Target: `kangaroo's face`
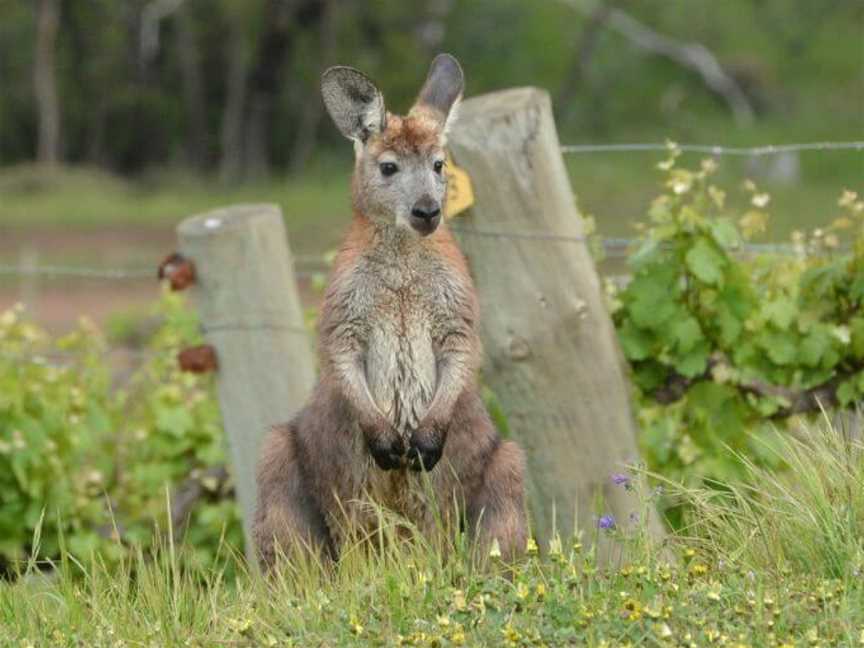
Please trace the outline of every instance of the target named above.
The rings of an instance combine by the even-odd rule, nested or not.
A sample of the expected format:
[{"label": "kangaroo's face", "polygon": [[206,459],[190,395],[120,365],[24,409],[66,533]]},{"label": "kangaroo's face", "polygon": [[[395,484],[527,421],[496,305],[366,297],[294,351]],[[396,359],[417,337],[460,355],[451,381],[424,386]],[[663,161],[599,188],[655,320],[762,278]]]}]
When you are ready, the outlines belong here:
[{"label": "kangaroo's face", "polygon": [[355,207],[375,222],[407,229],[423,236],[432,234],[440,223],[446,190],[446,178],[444,173],[446,132],[464,87],[463,75],[458,63],[453,57],[443,54],[436,57],[415,104],[405,117],[386,113],[382,94],[369,79],[353,68],[335,67],[325,71],[322,80],[322,93],[329,112],[340,131],[354,141],[356,158],[353,190]]}]

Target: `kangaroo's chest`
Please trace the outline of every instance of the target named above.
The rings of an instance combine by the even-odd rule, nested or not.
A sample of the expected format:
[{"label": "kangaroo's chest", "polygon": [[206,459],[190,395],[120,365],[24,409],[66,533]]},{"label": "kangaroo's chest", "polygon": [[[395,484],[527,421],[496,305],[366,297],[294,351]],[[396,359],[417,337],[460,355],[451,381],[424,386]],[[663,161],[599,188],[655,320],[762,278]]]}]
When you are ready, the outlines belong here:
[{"label": "kangaroo's chest", "polygon": [[402,433],[406,434],[420,422],[434,394],[437,378],[436,344],[437,322],[441,319],[440,304],[436,298],[439,288],[433,279],[425,281],[415,272],[394,270],[378,271],[373,280],[369,281],[369,320],[365,367],[368,385],[376,404]]},{"label": "kangaroo's chest", "polygon": [[383,263],[377,260],[363,262],[358,266],[348,287],[351,313],[362,334],[365,354],[364,367],[371,396],[379,408],[401,433],[407,435],[422,420],[434,395],[437,382],[437,353],[438,344],[454,317],[447,294],[454,289],[450,275],[440,262],[433,259],[419,259],[409,263]]}]

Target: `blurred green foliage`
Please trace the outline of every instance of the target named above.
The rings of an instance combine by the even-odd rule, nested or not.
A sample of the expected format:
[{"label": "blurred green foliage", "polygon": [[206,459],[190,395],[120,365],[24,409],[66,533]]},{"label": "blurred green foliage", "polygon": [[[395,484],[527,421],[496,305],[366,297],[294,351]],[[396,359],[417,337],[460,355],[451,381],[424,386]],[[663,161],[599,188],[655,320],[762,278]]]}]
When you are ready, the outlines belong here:
[{"label": "blurred green foliage", "polygon": [[27,557],[56,558],[63,546],[73,555],[86,559],[95,551],[110,561],[152,546],[158,529],[166,530],[170,494],[190,480],[200,480],[204,493],[193,509],[182,535],[189,540],[193,560],[204,566],[215,560],[221,543],[242,547],[242,532],[233,498],[225,498],[230,483],[215,480],[206,469],[224,464],[223,437],[217,404],[207,380],[178,370],[175,352],[198,339],[196,320],[176,295],[166,294],[157,309],[161,324],[143,352],[145,360],[123,385],[114,384],[102,334],[84,319],[75,332],[54,340],[26,320],[18,309],[7,310],[0,317],[0,572],[14,570],[17,562]]},{"label": "blurred green foliage", "polygon": [[[372,76],[383,88],[392,108],[402,112],[414,97],[434,52],[452,51],[466,66],[468,96],[504,87],[531,84],[551,90],[563,135],[574,140],[624,140],[648,136],[735,142],[782,139],[861,138],[864,90],[860,44],[864,7],[854,0],[692,0],[687,3],[647,0],[636,3],[577,0],[473,0],[371,1],[189,0],[179,3],[98,0],[89,2],[60,1],[55,63],[61,123],[61,158],[68,162],[100,165],[122,173],[178,163],[212,171],[236,152],[243,174],[255,175],[256,166],[297,169],[304,167],[316,142],[332,149],[340,138],[320,115],[317,78],[324,67],[337,63],[354,65]],[[37,114],[33,88],[38,2],[7,0],[0,4],[0,164],[32,160],[36,149]],[[647,26],[675,40],[707,46],[741,87],[758,114],[754,125],[736,125],[725,104],[709,91],[696,73],[640,49],[590,15],[605,6],[619,7]],[[242,139],[258,140],[257,128],[264,127],[264,151],[234,150],[228,125],[236,124]]]},{"label": "blurred green foliage", "polygon": [[641,244],[629,258],[634,278],[622,291],[613,293],[613,315],[638,394],[642,444],[652,468],[690,484],[706,480],[730,481],[742,477],[742,457],[769,464],[779,456],[770,449],[794,415],[813,415],[823,406],[852,407],[864,397],[864,201],[852,191],[844,192],[823,228],[793,234],[792,255],[756,254],[742,250],[748,240],[766,231],[771,196],[749,181],[744,183],[745,204],[736,206],[714,182],[715,161],[706,159],[696,171],[679,165],[677,149],[672,145],[669,159],[660,164],[668,191],[652,202]]}]

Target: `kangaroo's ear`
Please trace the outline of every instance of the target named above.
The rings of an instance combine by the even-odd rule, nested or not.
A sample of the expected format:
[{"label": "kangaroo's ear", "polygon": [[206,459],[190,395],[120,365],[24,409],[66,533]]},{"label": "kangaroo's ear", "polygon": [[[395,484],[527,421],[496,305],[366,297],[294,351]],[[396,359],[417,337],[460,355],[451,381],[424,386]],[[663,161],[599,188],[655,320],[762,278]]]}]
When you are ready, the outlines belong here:
[{"label": "kangaroo's ear", "polygon": [[371,80],[359,71],[350,67],[338,66],[327,69],[322,76],[321,89],[324,102],[335,124],[342,134],[351,139],[365,143],[370,135],[381,132],[386,126],[386,113],[382,94]]},{"label": "kangaroo's ear", "polygon": [[432,62],[426,81],[421,89],[414,109],[424,109],[438,120],[444,133],[452,122],[456,111],[456,107],[462,95],[464,88],[464,76],[461,68],[457,60],[449,54],[439,54]]}]

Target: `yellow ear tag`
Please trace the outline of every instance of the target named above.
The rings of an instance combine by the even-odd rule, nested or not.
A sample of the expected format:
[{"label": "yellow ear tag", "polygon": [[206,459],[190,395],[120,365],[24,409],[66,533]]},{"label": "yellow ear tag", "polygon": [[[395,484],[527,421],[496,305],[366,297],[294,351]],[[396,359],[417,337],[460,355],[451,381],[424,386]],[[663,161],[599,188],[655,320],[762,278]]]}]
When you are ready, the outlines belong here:
[{"label": "yellow ear tag", "polygon": [[474,204],[474,196],[473,189],[470,178],[466,171],[455,165],[448,152],[445,170],[448,179],[447,193],[447,197],[445,209],[445,217],[448,219],[452,218],[469,208]]}]

